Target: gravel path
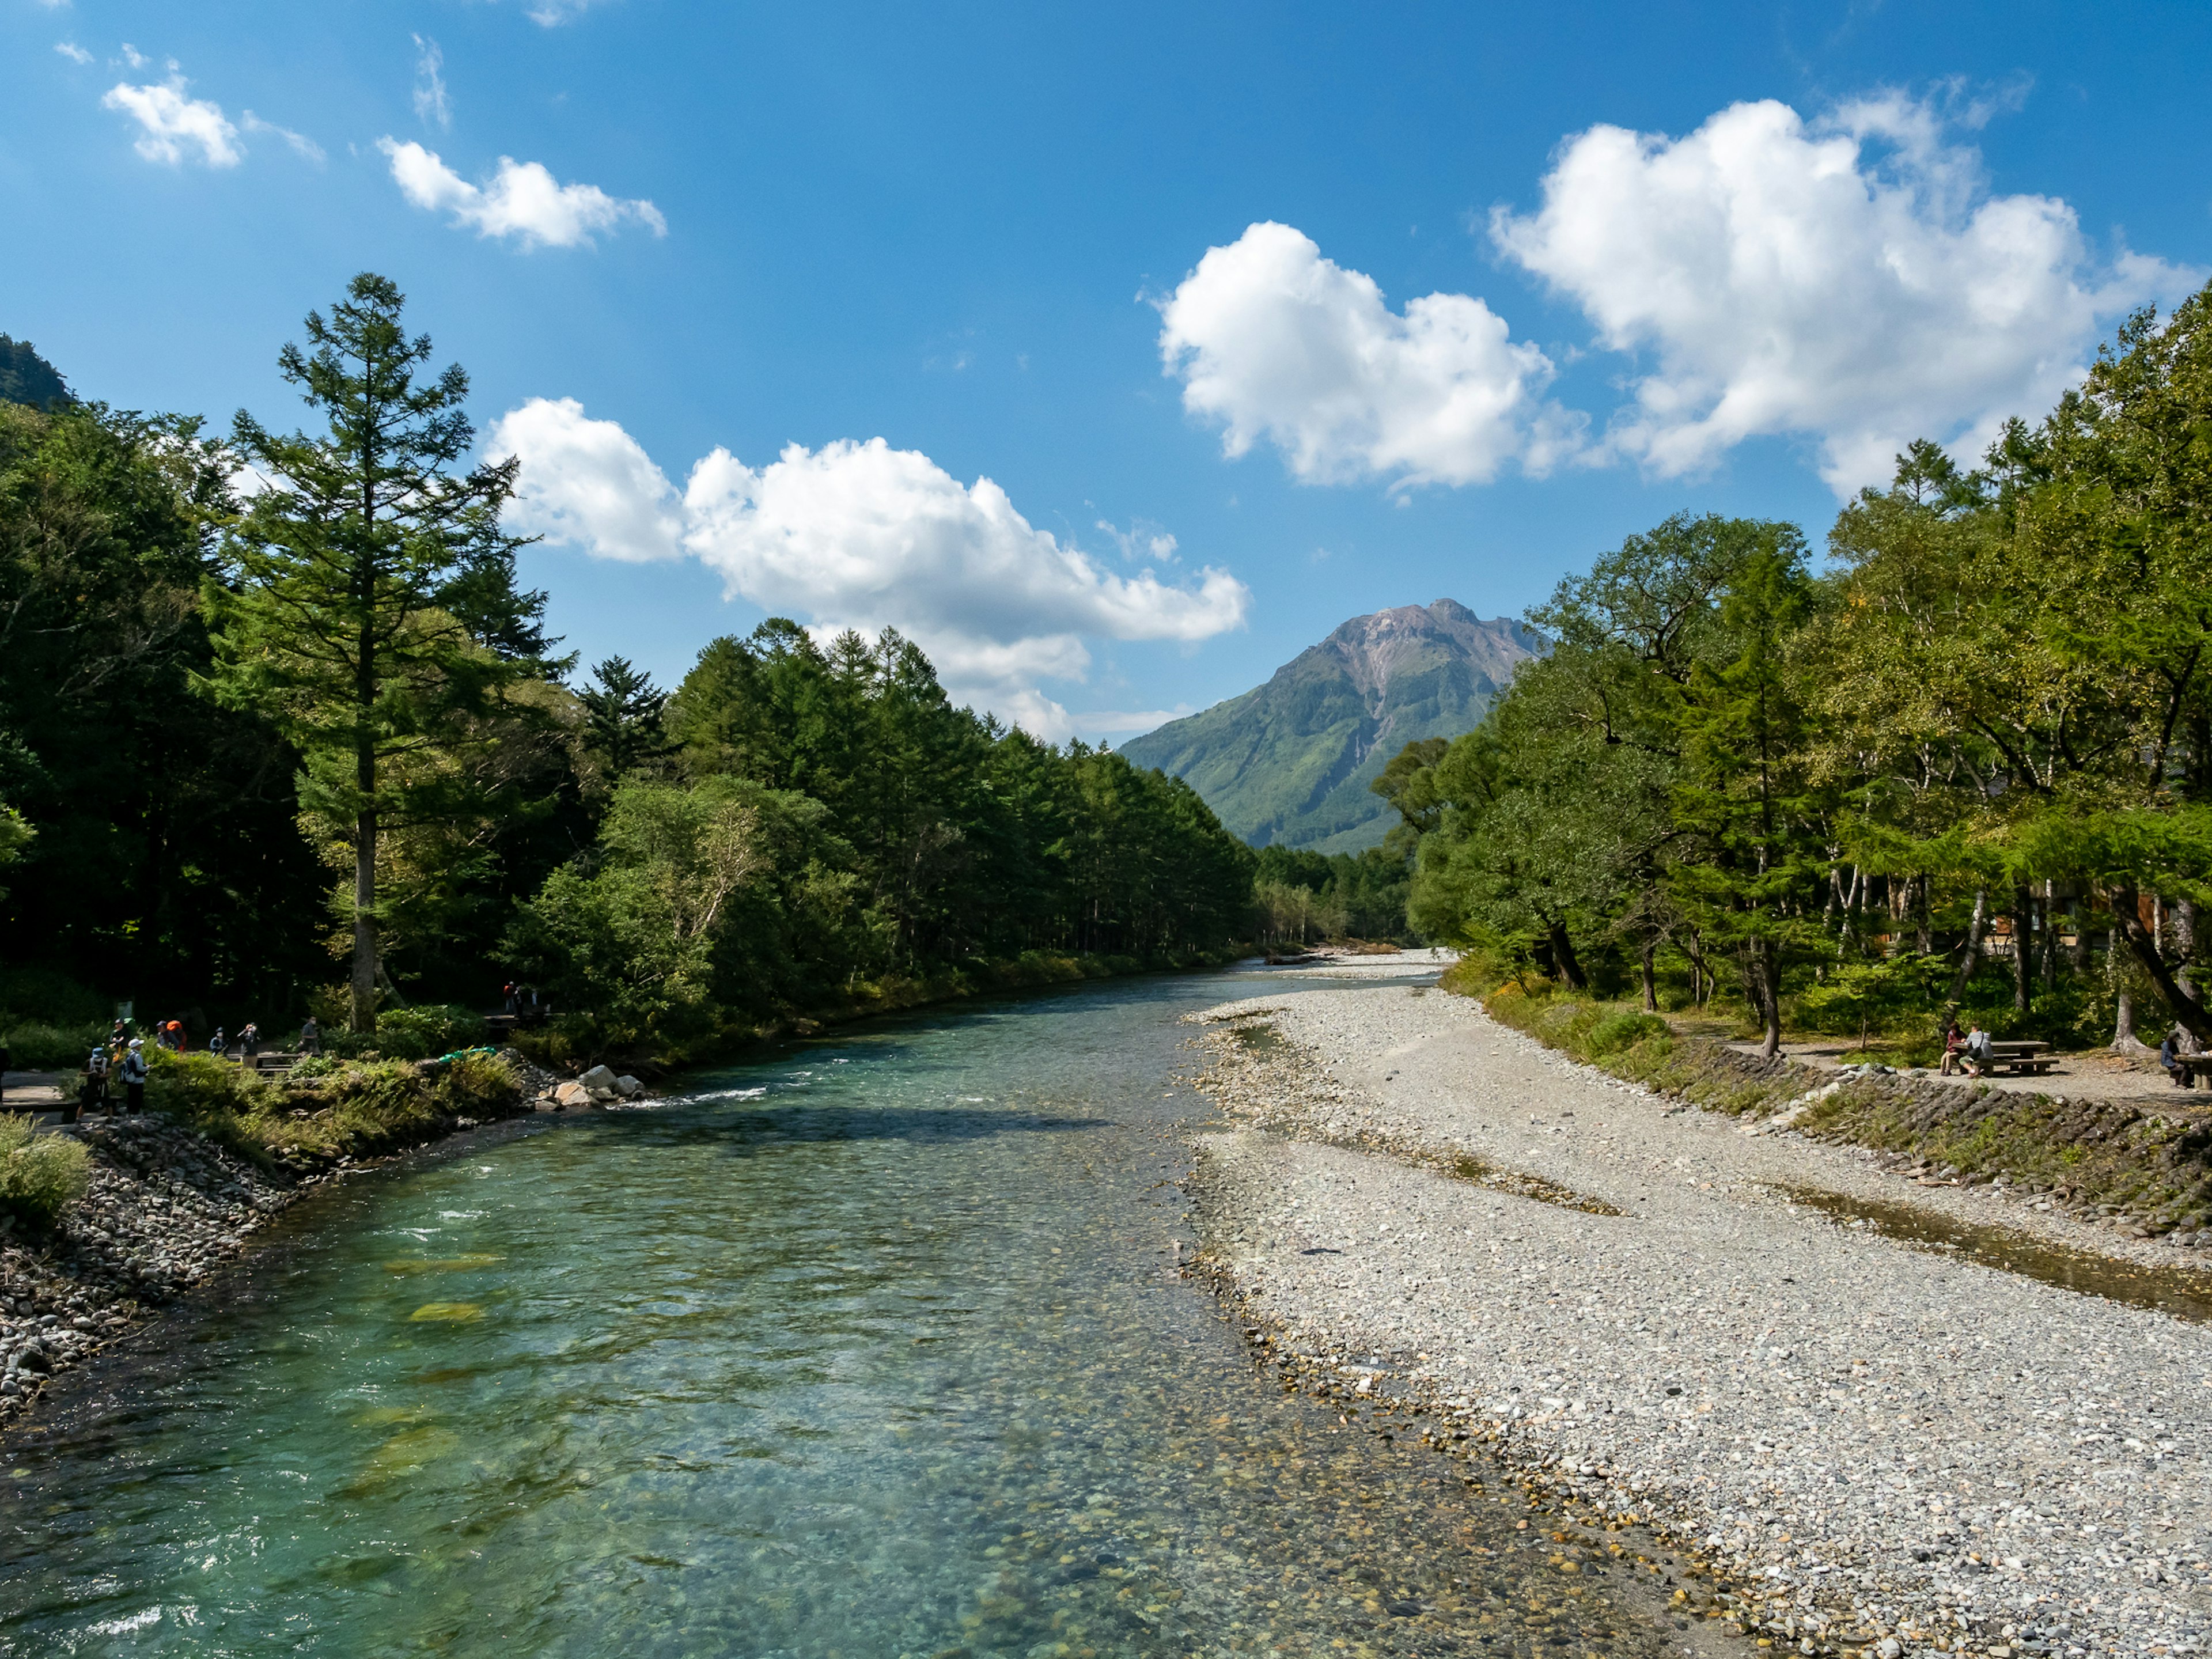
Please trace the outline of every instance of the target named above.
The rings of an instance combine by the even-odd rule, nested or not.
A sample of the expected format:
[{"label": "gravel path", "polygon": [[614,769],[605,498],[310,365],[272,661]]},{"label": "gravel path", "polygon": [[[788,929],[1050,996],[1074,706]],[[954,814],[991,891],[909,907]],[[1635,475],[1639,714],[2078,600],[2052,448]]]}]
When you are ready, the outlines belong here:
[{"label": "gravel path", "polygon": [[[1443,992],[1385,988],[1252,999],[1201,1018],[1263,1015],[1276,1041],[1215,1025],[1206,1085],[1244,1128],[1205,1139],[1194,1184],[1208,1254],[1249,1307],[1294,1350],[1396,1373],[1520,1467],[1549,1466],[1589,1496],[1655,1515],[1772,1598],[1752,1620],[1801,1651],[2139,1654],[2200,1651],[2212,1624],[2212,1329],[1841,1227],[1777,1193],[1778,1182],[1917,1206],[2172,1269],[2176,1252],[2124,1241],[1983,1189],[1923,1188],[1857,1152],[1694,1110],[1570,1063]],[[1408,1160],[1476,1158],[1492,1170],[1488,1183]]]}]

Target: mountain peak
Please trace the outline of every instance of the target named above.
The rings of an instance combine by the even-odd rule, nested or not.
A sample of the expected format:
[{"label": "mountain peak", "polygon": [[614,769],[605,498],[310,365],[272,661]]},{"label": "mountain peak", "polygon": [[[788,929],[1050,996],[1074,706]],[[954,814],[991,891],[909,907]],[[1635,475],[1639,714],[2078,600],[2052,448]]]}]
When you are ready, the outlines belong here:
[{"label": "mountain peak", "polygon": [[1121,751],[1135,764],[1158,767],[1190,782],[1233,832],[1258,846],[1277,842],[1327,852],[1355,851],[1382,841],[1389,809],[1366,786],[1404,744],[1432,736],[1454,737],[1474,727],[1519,662],[1547,648],[1542,637],[1511,618],[1484,619],[1449,597],[1430,605],[1395,607],[1350,619],[1278,671],[1264,686],[1128,742]]}]

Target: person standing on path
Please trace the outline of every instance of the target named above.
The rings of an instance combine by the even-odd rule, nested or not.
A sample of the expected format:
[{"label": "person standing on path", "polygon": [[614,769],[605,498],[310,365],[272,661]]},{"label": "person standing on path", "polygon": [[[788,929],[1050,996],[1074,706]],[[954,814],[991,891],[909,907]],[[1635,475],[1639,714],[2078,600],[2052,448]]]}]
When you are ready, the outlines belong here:
[{"label": "person standing on path", "polygon": [[302,1056],[319,1056],[321,1050],[321,1035],[319,1022],[311,1012],[303,1022],[300,1030],[299,1048]]},{"label": "person standing on path", "polygon": [[105,1109],[107,1098],[108,1059],[106,1047],[94,1046],[88,1060],[76,1109],[64,1115],[64,1121],[80,1121],[87,1112]]},{"label": "person standing on path", "polygon": [[131,1038],[129,1042],[120,1069],[120,1076],[125,1089],[125,1110],[134,1115],[144,1111],[145,1089],[149,1072],[142,1039]]},{"label": "person standing on path", "polygon": [[226,1054],[228,1046],[226,1030],[218,1024],[208,1045],[208,1052],[219,1059]]},{"label": "person standing on path", "polygon": [[256,1067],[260,1045],[260,1034],[256,1022],[249,1021],[240,1034],[240,1047],[244,1063],[250,1067]]}]

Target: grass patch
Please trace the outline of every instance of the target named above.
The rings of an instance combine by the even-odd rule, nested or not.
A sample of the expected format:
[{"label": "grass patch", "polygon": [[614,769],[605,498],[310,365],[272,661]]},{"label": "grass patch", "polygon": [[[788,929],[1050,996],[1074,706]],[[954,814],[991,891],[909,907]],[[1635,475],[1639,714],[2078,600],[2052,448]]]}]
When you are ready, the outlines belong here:
[{"label": "grass patch", "polygon": [[[1823,1085],[1837,1084],[1834,1093],[1810,1104],[1796,1126],[1805,1133],[1923,1161],[1939,1175],[1972,1183],[2003,1178],[2080,1209],[2109,1209],[2154,1235],[2212,1227],[2212,1124],[2171,1116],[2125,1102],[2082,1101],[1893,1074],[1847,1079],[1789,1060],[1744,1054],[1716,1037],[1676,1034],[1634,1004],[1601,1001],[1524,978],[1483,986],[1483,1006],[1491,1018],[1585,1063],[1710,1109],[1736,1115],[1765,1116]],[[1454,970],[1444,976],[1444,988],[1468,995],[1481,979]]]},{"label": "grass patch", "polygon": [[64,1206],[83,1194],[90,1182],[90,1154],[83,1144],[70,1135],[34,1134],[31,1116],[0,1114],[0,1212],[29,1232],[44,1231]]},{"label": "grass patch", "polygon": [[312,1168],[345,1157],[373,1156],[403,1149],[445,1133],[459,1117],[483,1120],[507,1115],[521,1102],[521,1085],[505,1060],[495,1054],[465,1054],[442,1065],[425,1066],[410,1060],[326,1060],[301,1069],[281,1084],[261,1080],[245,1067],[204,1054],[155,1052],[150,1058],[149,1104],[262,1167]]},{"label": "grass patch", "polygon": [[[1489,1017],[1583,1063],[1732,1116],[1771,1113],[1819,1084],[1819,1073],[1790,1061],[1742,1055],[1716,1037],[1679,1036],[1667,1022],[1632,1002],[1607,1002],[1559,989],[1545,981],[1523,978],[1496,985],[1481,1000]],[[1467,977],[1454,983],[1455,969],[1443,976],[1444,988],[1466,994]]]}]

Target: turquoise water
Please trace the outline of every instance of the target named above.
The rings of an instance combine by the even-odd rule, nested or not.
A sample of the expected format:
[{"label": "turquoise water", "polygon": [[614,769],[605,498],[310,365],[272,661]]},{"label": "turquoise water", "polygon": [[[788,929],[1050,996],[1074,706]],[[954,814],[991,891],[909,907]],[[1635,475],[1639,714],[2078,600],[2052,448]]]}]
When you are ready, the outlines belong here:
[{"label": "turquoise water", "polygon": [[232,1291],[156,1355],[105,1366],[43,1431],[15,1445],[0,1497],[0,1654],[893,1656],[1652,1652],[1654,1625],[1601,1579],[1565,1580],[1509,1510],[1468,1491],[1458,1465],[1352,1426],[1258,1368],[1211,1295],[1174,1272],[1188,1129],[1209,1113],[1172,1075],[1191,1060],[1178,1014],[1255,988],[1248,977],[1140,981],[872,1029],[713,1075],[653,1109],[550,1122],[359,1179],[286,1217]]}]

